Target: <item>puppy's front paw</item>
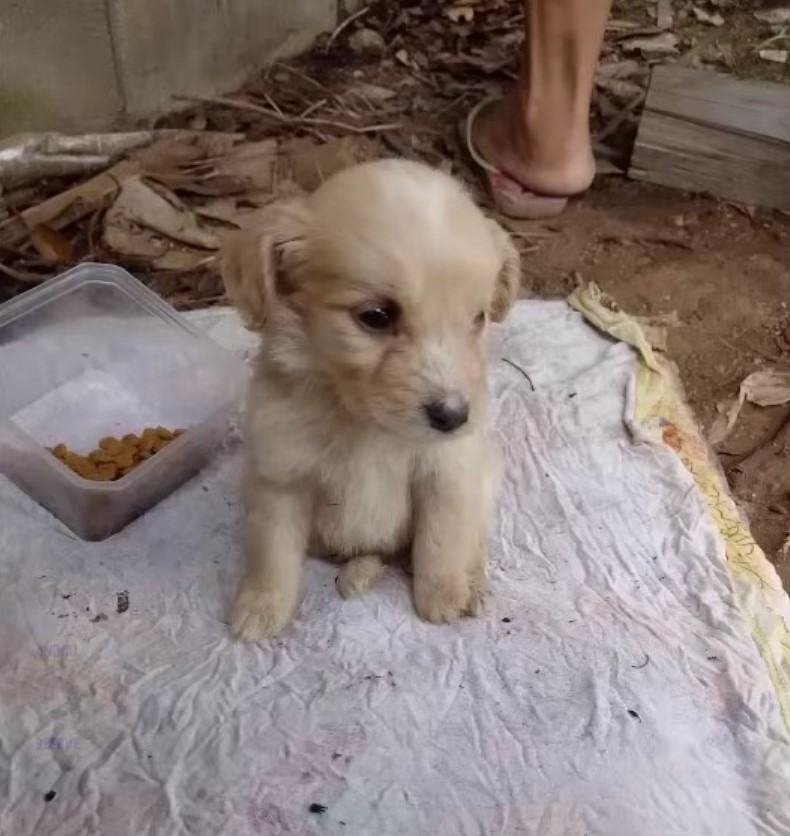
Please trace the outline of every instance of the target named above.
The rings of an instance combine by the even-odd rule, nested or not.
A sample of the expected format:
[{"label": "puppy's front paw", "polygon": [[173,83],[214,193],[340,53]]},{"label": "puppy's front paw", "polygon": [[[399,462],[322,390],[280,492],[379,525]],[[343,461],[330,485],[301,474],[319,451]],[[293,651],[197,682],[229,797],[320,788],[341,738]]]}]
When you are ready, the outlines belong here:
[{"label": "puppy's front paw", "polygon": [[464,614],[470,617],[476,618],[484,615],[485,611],[485,603],[487,580],[484,565],[481,565],[473,570],[470,574],[470,593],[468,605]]},{"label": "puppy's front paw", "polygon": [[253,642],[280,632],[288,622],[295,608],[296,601],[277,591],[244,584],[241,588],[234,604],[231,626],[231,631],[234,637],[242,641]]},{"label": "puppy's front paw", "polygon": [[447,622],[474,613],[470,612],[471,594],[469,583],[465,573],[461,573],[427,577],[416,575],[414,581],[414,598],[416,611],[422,619],[432,622]]}]

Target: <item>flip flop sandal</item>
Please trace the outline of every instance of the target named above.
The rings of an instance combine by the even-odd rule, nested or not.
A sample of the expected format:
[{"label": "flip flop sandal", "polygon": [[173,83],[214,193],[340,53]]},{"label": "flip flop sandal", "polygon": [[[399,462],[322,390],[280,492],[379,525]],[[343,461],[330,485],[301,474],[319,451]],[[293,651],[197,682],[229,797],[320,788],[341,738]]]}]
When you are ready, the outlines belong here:
[{"label": "flip flop sandal", "polygon": [[470,157],[484,175],[489,192],[497,210],[501,213],[514,219],[537,220],[555,217],[564,211],[568,203],[568,198],[544,195],[531,190],[485,160],[473,145],[472,134],[474,121],[484,107],[502,99],[499,97],[491,97],[483,100],[472,108],[461,126],[461,136]]}]

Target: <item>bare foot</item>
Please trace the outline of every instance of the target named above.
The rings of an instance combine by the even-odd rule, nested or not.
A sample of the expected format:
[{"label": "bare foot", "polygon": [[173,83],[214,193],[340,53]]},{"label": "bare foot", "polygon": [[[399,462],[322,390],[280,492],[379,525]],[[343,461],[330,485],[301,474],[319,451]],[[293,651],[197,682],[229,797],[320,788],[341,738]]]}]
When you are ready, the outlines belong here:
[{"label": "bare foot", "polygon": [[515,90],[504,99],[485,106],[474,120],[472,127],[472,144],[482,158],[526,189],[535,193],[535,197],[561,198],[582,193],[591,185],[595,172],[595,164],[591,148],[586,116],[574,119],[560,116],[560,109],[545,108],[543,113],[522,104]]}]

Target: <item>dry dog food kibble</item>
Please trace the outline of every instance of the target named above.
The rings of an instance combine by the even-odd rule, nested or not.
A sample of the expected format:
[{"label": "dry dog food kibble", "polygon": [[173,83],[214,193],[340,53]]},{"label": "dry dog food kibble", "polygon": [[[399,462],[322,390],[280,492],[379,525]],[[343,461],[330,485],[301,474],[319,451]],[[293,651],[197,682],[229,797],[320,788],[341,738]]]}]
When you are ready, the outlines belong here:
[{"label": "dry dog food kibble", "polygon": [[129,473],[138,465],[166,447],[171,441],[183,434],[183,429],[170,430],[162,426],[144,429],[140,436],[133,434],[124,435],[120,440],[113,437],[105,437],[100,440],[97,448],[85,456],[71,452],[63,442],[50,449],[50,452],[76,474],[88,480],[105,482],[118,480]]}]

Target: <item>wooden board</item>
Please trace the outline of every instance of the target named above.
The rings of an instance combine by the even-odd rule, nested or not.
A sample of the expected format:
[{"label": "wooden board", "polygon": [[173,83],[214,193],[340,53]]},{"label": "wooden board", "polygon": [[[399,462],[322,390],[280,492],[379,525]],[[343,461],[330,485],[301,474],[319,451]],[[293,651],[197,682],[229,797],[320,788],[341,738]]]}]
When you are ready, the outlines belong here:
[{"label": "wooden board", "polygon": [[635,179],[695,192],[706,192],[718,197],[757,206],[790,210],[790,86],[771,83],[741,81],[721,74],[669,65],[656,68],[653,73],[633,153],[629,175]]}]

